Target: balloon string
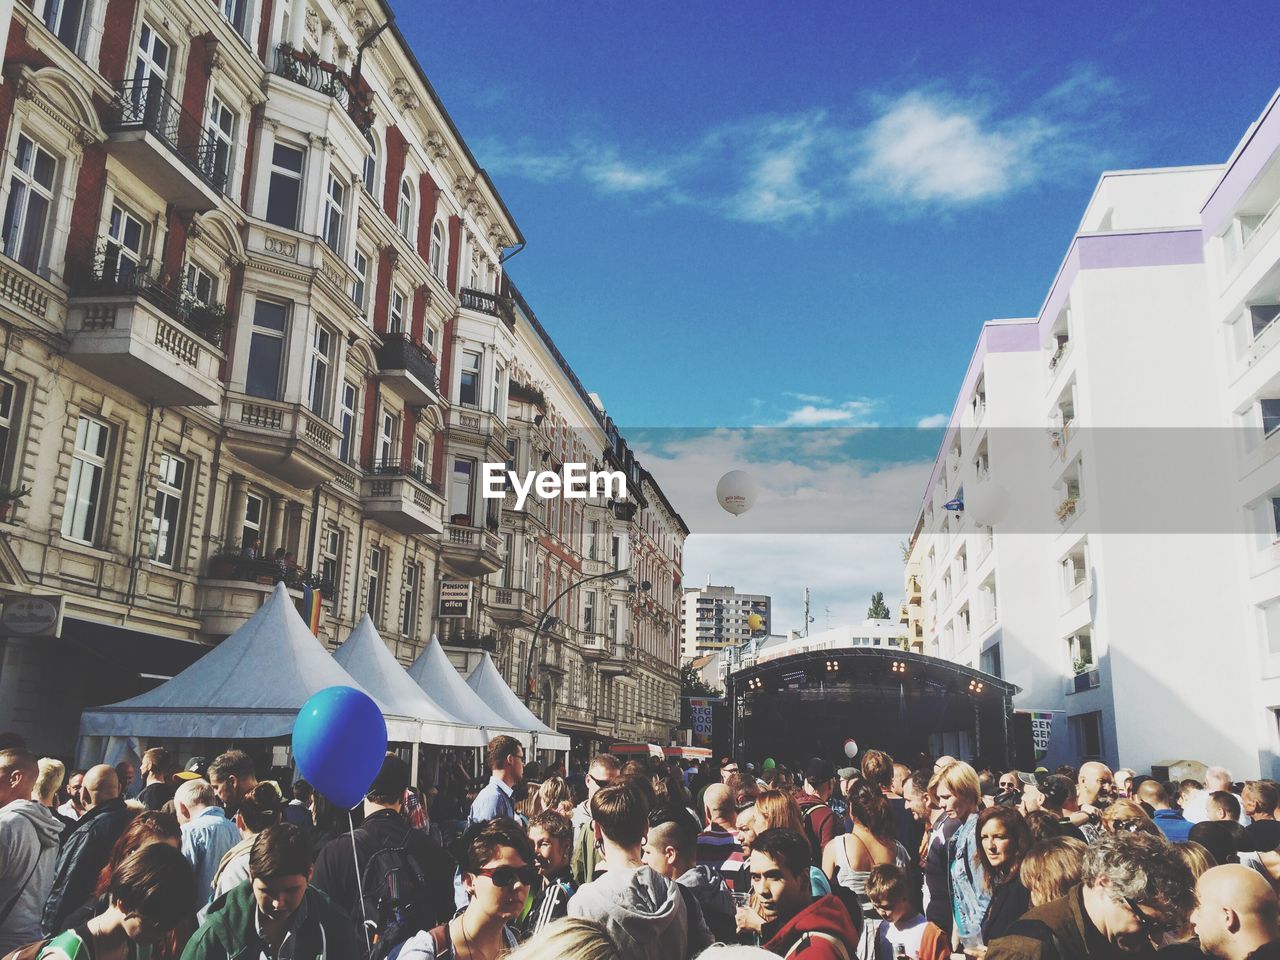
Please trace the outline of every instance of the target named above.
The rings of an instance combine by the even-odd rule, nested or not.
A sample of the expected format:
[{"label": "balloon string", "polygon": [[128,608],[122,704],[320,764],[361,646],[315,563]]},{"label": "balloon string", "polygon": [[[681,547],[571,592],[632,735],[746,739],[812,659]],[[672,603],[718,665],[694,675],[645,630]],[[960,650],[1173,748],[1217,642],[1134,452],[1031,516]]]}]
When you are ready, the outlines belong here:
[{"label": "balloon string", "polygon": [[368,916],[362,886],[361,872],[354,834],[354,824],[352,811],[348,809],[349,831],[353,852],[353,861],[355,872],[358,893],[363,923],[361,927],[365,938],[367,952],[372,952],[372,942],[370,938]]}]

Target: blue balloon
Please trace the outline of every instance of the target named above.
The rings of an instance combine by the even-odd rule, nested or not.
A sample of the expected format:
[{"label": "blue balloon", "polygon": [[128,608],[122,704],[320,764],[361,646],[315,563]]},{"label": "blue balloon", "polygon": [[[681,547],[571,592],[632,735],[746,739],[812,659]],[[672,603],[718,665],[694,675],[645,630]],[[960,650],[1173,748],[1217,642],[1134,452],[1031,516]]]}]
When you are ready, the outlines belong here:
[{"label": "blue balloon", "polygon": [[300,711],[294,725],[292,748],[301,776],[338,808],[350,809],[362,800],[382,766],[388,740],[385,720],[378,706],[366,693],[348,686],[335,686],[321,690],[308,699]]}]

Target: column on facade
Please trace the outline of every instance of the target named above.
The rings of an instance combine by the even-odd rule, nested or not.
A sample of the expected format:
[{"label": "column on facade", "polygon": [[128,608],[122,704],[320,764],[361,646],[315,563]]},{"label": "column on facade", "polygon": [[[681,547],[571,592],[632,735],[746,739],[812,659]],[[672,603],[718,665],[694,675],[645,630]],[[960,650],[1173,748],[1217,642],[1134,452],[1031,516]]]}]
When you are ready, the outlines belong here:
[{"label": "column on facade", "polygon": [[284,511],[287,503],[286,498],[279,494],[272,493],[269,498],[268,513],[264,527],[266,531],[263,547],[263,555],[267,557],[273,556],[276,549],[283,545],[283,531]]},{"label": "column on facade", "polygon": [[231,489],[229,499],[230,506],[225,519],[224,543],[228,551],[238,551],[242,547],[241,540],[244,520],[247,508],[248,483],[245,477],[237,474],[230,477]]},{"label": "column on facade", "polygon": [[289,24],[291,30],[287,41],[296,49],[301,49],[304,44],[306,11],[308,5],[306,0],[291,0]]}]

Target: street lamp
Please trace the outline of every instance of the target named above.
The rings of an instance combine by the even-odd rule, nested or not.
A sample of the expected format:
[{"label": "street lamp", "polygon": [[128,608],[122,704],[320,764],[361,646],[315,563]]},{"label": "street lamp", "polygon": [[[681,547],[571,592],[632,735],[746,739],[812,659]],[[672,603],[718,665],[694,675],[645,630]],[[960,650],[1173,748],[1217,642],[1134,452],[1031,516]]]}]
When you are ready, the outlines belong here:
[{"label": "street lamp", "polygon": [[[540,635],[556,618],[551,615],[551,611],[555,609],[560,600],[572,591],[583,584],[595,581],[609,581],[619,579],[628,575],[629,567],[587,577],[570,584],[557,594],[543,611],[536,626],[530,645],[527,661],[524,699],[526,706],[531,702],[533,691],[533,665],[534,657]],[[641,585],[642,589],[648,589],[650,584],[646,581]]]}]

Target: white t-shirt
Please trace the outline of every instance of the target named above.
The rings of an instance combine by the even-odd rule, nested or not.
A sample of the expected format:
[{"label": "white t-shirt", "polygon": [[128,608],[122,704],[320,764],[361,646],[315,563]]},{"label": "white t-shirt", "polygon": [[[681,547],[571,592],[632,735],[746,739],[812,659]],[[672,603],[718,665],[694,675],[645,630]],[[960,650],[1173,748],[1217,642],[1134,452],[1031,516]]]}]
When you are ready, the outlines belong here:
[{"label": "white t-shirt", "polygon": [[907,957],[914,958],[918,957],[927,923],[925,916],[919,915],[912,920],[908,921],[905,927],[900,928],[888,920],[881,921],[876,938],[876,960],[893,960],[899,943],[904,946]]}]

